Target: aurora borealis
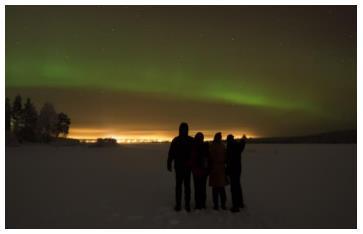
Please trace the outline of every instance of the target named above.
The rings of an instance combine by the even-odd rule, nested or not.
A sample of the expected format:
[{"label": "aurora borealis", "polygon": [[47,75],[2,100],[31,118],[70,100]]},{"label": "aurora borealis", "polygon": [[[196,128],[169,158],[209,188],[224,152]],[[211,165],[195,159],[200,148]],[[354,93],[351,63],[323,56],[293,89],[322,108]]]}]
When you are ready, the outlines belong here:
[{"label": "aurora borealis", "polygon": [[18,94],[31,97],[38,106],[49,100],[59,109],[69,114],[72,120],[71,133],[72,137],[126,136],[133,138],[157,138],[168,139],[177,132],[178,122],[187,121],[191,129],[209,132],[218,131],[259,136],[276,136],[299,135],[346,129],[355,129],[357,120],[356,65],[356,6],[6,6],[6,95],[12,97]]}]

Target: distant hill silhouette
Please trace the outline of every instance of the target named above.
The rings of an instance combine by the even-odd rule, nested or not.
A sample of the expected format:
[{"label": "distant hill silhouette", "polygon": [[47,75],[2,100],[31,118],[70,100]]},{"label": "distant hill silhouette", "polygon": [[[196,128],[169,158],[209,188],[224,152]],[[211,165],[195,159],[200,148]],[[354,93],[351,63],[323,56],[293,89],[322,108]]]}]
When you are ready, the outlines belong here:
[{"label": "distant hill silhouette", "polygon": [[251,138],[247,140],[250,143],[334,143],[338,144],[345,143],[357,143],[357,130],[343,130],[341,131],[337,131],[317,134],[311,135],[302,136],[284,137],[257,138]]}]

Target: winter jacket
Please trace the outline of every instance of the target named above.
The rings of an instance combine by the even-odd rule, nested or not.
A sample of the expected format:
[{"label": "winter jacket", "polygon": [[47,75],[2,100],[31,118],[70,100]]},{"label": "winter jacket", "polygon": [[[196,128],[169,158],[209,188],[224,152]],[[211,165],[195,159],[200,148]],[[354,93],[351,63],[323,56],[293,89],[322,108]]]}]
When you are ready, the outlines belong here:
[{"label": "winter jacket", "polygon": [[172,162],[174,161],[174,166],[175,170],[179,170],[190,169],[191,167],[191,155],[193,143],[193,138],[189,136],[176,136],[171,143],[169,150],[167,164],[168,164],[168,168],[171,167]]},{"label": "winter jacket", "polygon": [[209,185],[213,187],[222,187],[226,185],[227,185],[227,179],[225,171],[226,159],[226,151],[225,147],[223,143],[217,143],[213,142],[210,146],[210,151],[208,163],[209,167]]},{"label": "winter jacket", "polygon": [[228,174],[233,175],[237,175],[241,174],[241,154],[243,151],[245,147],[245,141],[243,140],[235,140],[231,143],[228,143],[226,153],[227,151],[227,168]]},{"label": "winter jacket", "polygon": [[195,143],[193,144],[191,160],[192,170],[193,175],[196,176],[206,176],[208,173],[208,162],[209,148],[208,143],[204,142],[202,143]]}]

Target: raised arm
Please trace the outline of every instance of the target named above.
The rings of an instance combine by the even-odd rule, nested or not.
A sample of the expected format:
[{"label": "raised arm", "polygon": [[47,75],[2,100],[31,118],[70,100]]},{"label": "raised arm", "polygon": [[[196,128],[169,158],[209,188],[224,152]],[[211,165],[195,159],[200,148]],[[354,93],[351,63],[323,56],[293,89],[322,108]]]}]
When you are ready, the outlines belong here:
[{"label": "raised arm", "polygon": [[239,140],[238,144],[239,142],[239,149],[241,153],[243,152],[245,147],[246,142],[246,138],[247,139],[245,135],[243,135],[243,137]]}]

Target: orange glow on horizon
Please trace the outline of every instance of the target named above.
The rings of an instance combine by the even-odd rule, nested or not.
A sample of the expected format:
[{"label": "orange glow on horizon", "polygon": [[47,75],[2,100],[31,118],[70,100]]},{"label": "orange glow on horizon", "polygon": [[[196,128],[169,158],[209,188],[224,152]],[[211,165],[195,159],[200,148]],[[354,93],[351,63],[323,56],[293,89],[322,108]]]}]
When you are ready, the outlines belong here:
[{"label": "orange glow on horizon", "polygon": [[[156,130],[155,131],[149,130],[144,131],[138,130],[134,130],[116,131],[113,129],[107,129],[85,128],[71,128],[69,133],[68,138],[83,140],[87,142],[94,142],[98,138],[111,138],[116,139],[118,143],[134,143],[157,142],[164,142],[166,141],[170,142],[174,137],[178,135],[178,131],[174,131]],[[246,132],[229,130],[224,131],[218,130],[213,131],[209,130],[193,130],[195,131],[190,131],[189,135],[194,136],[197,132],[201,132],[205,135],[205,140],[208,141],[212,140],[215,133],[221,131],[224,139],[226,138],[227,134],[233,134],[237,138],[241,138],[245,134],[249,138],[254,138],[257,136]]]}]

